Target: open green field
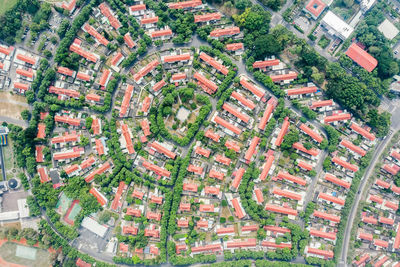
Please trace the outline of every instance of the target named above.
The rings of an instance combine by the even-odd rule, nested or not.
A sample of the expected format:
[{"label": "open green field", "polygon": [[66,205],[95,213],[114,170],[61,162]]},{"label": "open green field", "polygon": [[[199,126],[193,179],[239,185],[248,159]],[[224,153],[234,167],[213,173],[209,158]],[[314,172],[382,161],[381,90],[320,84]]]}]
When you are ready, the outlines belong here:
[{"label": "open green field", "polygon": [[8,10],[14,6],[17,2],[19,0],[0,0],[0,15],[2,15]]}]

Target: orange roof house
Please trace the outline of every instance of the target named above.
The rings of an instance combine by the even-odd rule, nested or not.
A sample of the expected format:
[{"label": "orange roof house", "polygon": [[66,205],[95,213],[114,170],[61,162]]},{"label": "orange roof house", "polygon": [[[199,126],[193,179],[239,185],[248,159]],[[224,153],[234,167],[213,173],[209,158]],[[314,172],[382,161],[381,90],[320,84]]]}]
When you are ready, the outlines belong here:
[{"label": "orange roof house", "polygon": [[342,113],[333,115],[329,116],[326,116],[324,119],[324,123],[329,123],[339,121],[346,121],[351,119],[351,114],[347,113]]},{"label": "orange roof house", "polygon": [[332,158],[332,162],[333,162],[341,166],[346,169],[351,171],[356,172],[358,171],[358,166],[356,166],[341,159],[337,157],[333,157],[335,158]]},{"label": "orange roof house", "polygon": [[79,137],[75,132],[71,132],[73,133],[64,133],[64,135],[57,136],[51,139],[51,144],[65,143],[68,142],[77,142]]},{"label": "orange roof house", "polygon": [[83,57],[87,60],[92,62],[95,63],[96,63],[99,58],[98,56],[87,51],[82,48],[78,45],[74,43],[69,47],[70,51],[74,52]]},{"label": "orange roof house", "polygon": [[315,19],[317,19],[324,10],[326,8],[326,4],[321,0],[310,0],[305,7],[305,10]]},{"label": "orange roof house", "polygon": [[270,77],[273,82],[277,82],[289,80],[293,80],[297,78],[298,74],[295,72],[291,72],[287,74],[271,75]]},{"label": "orange roof house", "polygon": [[158,175],[166,177],[170,177],[170,171],[168,171],[165,169],[158,166],[147,161],[142,158],[142,163],[143,167],[150,171],[152,171]]},{"label": "orange roof house", "polygon": [[213,67],[220,72],[225,75],[227,75],[229,71],[225,66],[217,61],[212,57],[203,52],[201,52],[200,55],[200,59],[201,59]]},{"label": "orange roof house", "polygon": [[189,203],[185,203],[181,202],[179,207],[179,211],[190,211],[191,209],[191,204]]},{"label": "orange roof house", "polygon": [[[89,267],[93,266],[91,264],[86,262],[79,258],[78,258],[75,263],[78,267]],[[71,1],[73,2],[76,0]]]},{"label": "orange roof house", "polygon": [[325,193],[320,192],[318,196],[319,199],[322,199],[328,202],[332,202],[339,205],[344,206],[345,202],[345,200],[333,196]]},{"label": "orange roof house", "polygon": [[146,5],[144,4],[137,4],[139,5],[134,5],[129,7],[131,11],[137,11],[146,10]]},{"label": "orange roof house", "polygon": [[90,93],[92,94],[87,94],[85,97],[85,99],[89,101],[100,102],[101,100],[101,96],[96,94]]},{"label": "orange roof house", "polygon": [[261,189],[257,188],[254,188],[254,193],[256,197],[256,199],[258,203],[258,204],[262,204],[264,201],[263,193],[262,193]]},{"label": "orange roof house", "polygon": [[297,216],[298,213],[297,210],[291,209],[293,208],[283,207],[271,204],[267,204],[265,207],[265,210],[278,213],[282,213],[283,214]]},{"label": "orange roof house", "polygon": [[[379,267],[383,266],[384,263],[390,259],[388,256],[384,255],[385,256],[381,257],[380,258],[373,266],[375,267]],[[379,244],[382,245],[382,243]],[[382,247],[384,247],[383,245]]]},{"label": "orange roof house", "polygon": [[222,108],[228,112],[241,120],[246,123],[248,123],[250,119],[250,115],[249,117],[247,114],[239,112],[239,111],[232,106],[225,102],[222,107]]},{"label": "orange roof house", "polygon": [[209,94],[211,94],[215,93],[218,88],[218,86],[213,82],[204,77],[203,75],[198,72],[196,72],[193,77],[197,80],[199,85],[201,86],[203,90]]},{"label": "orange roof house", "polygon": [[198,188],[198,185],[196,184],[184,183],[183,186],[183,190],[186,191],[197,192]]},{"label": "orange roof house", "polygon": [[257,239],[255,238],[250,238],[244,241],[234,241],[226,242],[226,246],[228,249],[241,248],[256,247],[257,245]]},{"label": "orange roof house", "polygon": [[283,139],[287,132],[290,124],[288,116],[287,118],[286,116],[282,125],[282,127],[275,142],[276,147],[277,146],[280,146],[283,140]]},{"label": "orange roof house", "polygon": [[118,20],[111,12],[111,11],[108,6],[105,5],[105,3],[101,3],[99,6],[101,12],[108,20],[111,26],[117,30],[122,26],[120,22]]},{"label": "orange roof house", "polygon": [[99,192],[96,188],[92,187],[89,191],[89,193],[91,193],[97,200],[101,206],[105,206],[106,205],[108,201],[107,200],[104,196],[104,195]]},{"label": "orange roof house", "polygon": [[147,96],[146,96],[143,101],[141,110],[143,113],[147,113],[149,109],[151,104],[151,99],[152,101],[151,97]]},{"label": "orange roof house", "polygon": [[168,157],[172,159],[175,159],[176,155],[175,153],[167,149],[156,141],[154,141],[151,145],[151,147],[160,153],[163,154]]},{"label": "orange roof house", "polygon": [[212,131],[212,129],[208,129],[205,133],[204,136],[216,142],[219,142],[220,136]]},{"label": "orange roof house", "polygon": [[233,208],[234,206],[235,214],[238,218],[239,219],[241,219],[246,216],[246,214],[242,207],[238,198],[235,198],[231,201]]},{"label": "orange roof house", "polygon": [[219,195],[220,191],[221,190],[217,187],[213,187],[208,186],[204,187],[204,190],[205,194],[215,195]]},{"label": "orange roof house", "polygon": [[309,234],[310,232],[310,235],[319,237],[331,240],[336,240],[336,233],[334,232],[327,232],[315,229],[310,229]]},{"label": "orange roof house", "polygon": [[382,188],[386,189],[390,188],[390,183],[384,181],[380,179],[376,179],[375,182],[376,185]]},{"label": "orange roof house", "polygon": [[66,152],[62,152],[54,153],[53,155],[53,159],[56,160],[60,161],[69,159],[73,159],[81,156],[82,152],[83,151],[75,151],[69,152],[70,151]]},{"label": "orange roof house", "polygon": [[154,38],[165,36],[169,36],[172,35],[172,30],[170,29],[163,29],[165,30],[160,30],[151,32],[151,37]]},{"label": "orange roof house", "polygon": [[244,47],[243,43],[230,43],[232,44],[227,44],[225,48],[227,49],[225,50],[232,51],[240,50],[244,49]]},{"label": "orange roof house", "polygon": [[190,60],[191,56],[190,53],[182,53],[184,54],[176,55],[171,55],[163,56],[162,58],[162,62],[165,63],[173,63],[182,61],[186,61]]},{"label": "orange roof house", "polygon": [[[369,254],[365,253],[363,256],[362,255],[358,261],[354,261],[354,263],[358,266],[360,266],[366,262],[366,261],[370,259],[370,258]],[[400,266],[396,266],[394,267],[398,267]]]},{"label": "orange roof house", "polygon": [[241,79],[240,82],[241,85],[245,88],[251,92],[256,96],[261,99],[264,97],[265,93],[265,91],[257,87],[253,84],[249,82],[249,81],[245,79]]},{"label": "orange roof house", "polygon": [[297,163],[297,165],[301,168],[305,170],[310,171],[313,169],[313,166],[310,164],[306,162],[299,160]]},{"label": "orange roof house", "polygon": [[386,241],[377,239],[374,239],[373,242],[375,246],[378,246],[383,248],[387,248],[389,245],[390,244]]},{"label": "orange roof house", "polygon": [[346,52],[346,55],[349,57],[359,65],[363,68],[369,72],[370,72],[377,66],[378,62],[377,60],[355,43],[352,43]]},{"label": "orange roof house", "polygon": [[304,146],[304,145],[298,142],[297,142],[292,145],[293,148],[298,150],[309,155],[314,156],[312,157],[318,156],[319,152],[320,151],[314,148],[308,149],[307,150]]},{"label": "orange roof house", "polygon": [[235,233],[235,231],[234,227],[223,227],[216,229],[217,236],[218,235],[233,234]]},{"label": "orange roof house", "polygon": [[279,59],[270,59],[272,60],[256,61],[253,63],[253,68],[257,68],[264,69],[267,67],[279,65],[280,62]]},{"label": "orange roof house", "polygon": [[119,53],[115,53],[117,54],[112,58],[111,63],[113,66],[118,66],[124,58],[123,54],[121,52],[117,52]]},{"label": "orange roof house", "polygon": [[393,225],[395,221],[393,220],[395,219],[388,218],[381,216],[380,216],[378,220],[380,223],[389,225]]},{"label": "orange roof house", "polygon": [[153,17],[145,17],[141,19],[140,23],[141,25],[148,24],[154,24],[158,22],[159,21],[159,17],[157,16]]},{"label": "orange roof house", "polygon": [[247,164],[249,164],[252,158],[255,153],[256,148],[260,140],[260,138],[256,136],[254,136],[246,153],[244,157],[245,160]]},{"label": "orange roof house", "polygon": [[201,166],[197,166],[190,164],[187,169],[190,172],[196,173],[197,174],[202,175],[203,172],[203,168]]},{"label": "orange roof house", "polygon": [[35,148],[36,162],[44,162],[44,158],[43,151],[44,146],[42,145],[36,145]]},{"label": "orange roof house", "polygon": [[319,211],[315,210],[313,214],[313,216],[326,220],[336,223],[339,223],[340,221],[340,217],[335,215]]},{"label": "orange roof house", "polygon": [[276,106],[277,102],[277,100],[273,97],[271,97],[270,100],[268,100],[266,109],[265,110],[258,126],[258,129],[262,131],[265,130],[266,125],[271,117],[272,113]]},{"label": "orange roof house", "polygon": [[362,215],[362,222],[370,224],[372,224],[376,225],[378,222],[378,220],[372,216],[366,216],[364,212]]},{"label": "orange roof house", "polygon": [[38,129],[37,138],[44,139],[46,136],[46,131],[45,133],[46,125],[43,123],[39,123],[38,125]]},{"label": "orange roof house", "polygon": [[5,48],[7,47],[0,46],[0,53],[5,54],[7,57],[11,52],[12,50],[9,48]]},{"label": "orange roof house", "polygon": [[171,9],[180,9],[193,8],[202,5],[202,1],[200,0],[189,0],[191,1],[173,2],[168,4],[168,7]]},{"label": "orange roof house", "polygon": [[361,135],[365,138],[370,139],[368,140],[373,141],[375,140],[375,136],[367,130],[360,126],[354,123],[352,123],[350,127],[351,129]]},{"label": "orange roof house", "polygon": [[326,259],[332,258],[334,257],[334,253],[332,251],[324,250],[308,247],[307,249],[307,253],[316,255],[321,256],[322,256]]},{"label": "orange roof house", "polygon": [[50,181],[51,180],[49,176],[48,177],[47,169],[44,167],[39,167],[41,168],[37,168],[38,174],[39,172],[39,176],[41,183],[45,183]]},{"label": "orange roof house", "polygon": [[256,105],[250,100],[246,99],[244,96],[239,93],[235,91],[233,91],[231,95],[231,97],[232,97],[238,101],[243,105],[247,107],[252,110],[253,109],[254,109]]},{"label": "orange roof house", "polygon": [[86,74],[87,73],[78,72],[76,76],[76,78],[84,81],[90,81],[91,78],[90,75]]},{"label": "orange roof house", "polygon": [[265,165],[264,163],[261,173],[259,177],[260,180],[263,181],[265,180],[268,174],[269,173],[272,166],[273,162],[275,158],[273,153],[275,152],[273,150],[269,150],[267,153]]},{"label": "orange roof house", "polygon": [[17,68],[16,71],[17,74],[28,78],[33,78],[34,73],[33,72],[30,68],[30,70],[28,70]]},{"label": "orange roof house", "polygon": [[280,171],[279,172],[277,176],[279,179],[283,179],[288,180],[294,183],[304,186],[306,185],[306,181],[296,176],[290,174],[286,172]]},{"label": "orange roof house", "polygon": [[262,228],[264,228],[264,230],[269,231],[274,233],[278,233],[282,234],[289,233],[290,235],[291,231],[291,230],[287,228],[271,225],[266,225]]},{"label": "orange roof house", "polygon": [[49,89],[49,93],[53,93],[59,95],[63,95],[68,96],[74,98],[79,98],[80,96],[80,92],[75,90],[69,89],[60,88],[52,86],[50,86]]},{"label": "orange roof house", "polygon": [[238,189],[238,187],[240,183],[245,172],[245,169],[244,168],[240,168],[234,173],[235,177],[234,180],[232,182],[232,187],[236,189]]},{"label": "orange roof house", "polygon": [[109,69],[105,69],[102,74],[99,81],[99,85],[103,87],[106,87],[109,80],[112,74],[110,70]]},{"label": "orange roof house", "polygon": [[203,148],[199,146],[196,146],[195,153],[203,156],[207,158],[209,158],[211,151],[207,149]]},{"label": "orange roof house", "polygon": [[394,249],[399,249],[400,245],[400,224],[398,224],[396,228],[396,235],[393,246]]},{"label": "orange roof house", "polygon": [[175,73],[177,74],[173,74],[171,77],[171,80],[176,82],[178,81],[185,80],[187,77],[186,73]]},{"label": "orange roof house", "polygon": [[126,187],[126,184],[122,181],[120,181],[118,188],[111,206],[111,210],[112,209],[116,211],[120,206],[121,208],[122,202],[121,204],[120,199],[122,195],[123,191]]},{"label": "orange roof house", "polygon": [[199,253],[214,252],[218,251],[222,251],[222,247],[221,244],[211,244],[207,245],[194,247],[191,247],[191,249],[192,253],[196,254]]},{"label": "orange roof house", "polygon": [[341,139],[343,140],[340,143],[340,145],[345,147],[354,152],[360,155],[361,156],[365,156],[366,152],[365,150],[355,145],[351,142],[345,139]]},{"label": "orange roof house", "polygon": [[26,84],[18,82],[14,82],[13,88],[14,87],[16,89],[23,90],[21,91],[25,91],[29,90],[30,84]]},{"label": "orange roof house", "polygon": [[291,89],[286,90],[287,95],[289,96],[300,95],[307,94],[311,94],[317,92],[317,88],[316,86],[312,86],[310,87],[306,87]]},{"label": "orange roof house", "polygon": [[35,65],[36,61],[37,60],[32,57],[27,56],[22,54],[17,54],[17,56],[16,56],[18,60],[24,61],[26,63],[33,65]]},{"label": "orange roof house", "polygon": [[105,46],[107,46],[109,43],[109,41],[102,35],[93,28],[90,24],[86,23],[83,27],[84,30],[89,34],[95,38],[98,42],[99,43]]},{"label": "orange roof house", "polygon": [[333,104],[333,100],[331,99],[329,100],[313,101],[311,104],[310,108],[313,109],[329,106],[332,106]]},{"label": "orange roof house", "polygon": [[323,141],[323,137],[306,125],[306,124],[303,123],[299,126],[300,130],[301,130],[308,135],[317,142],[320,143]]},{"label": "orange roof house", "polygon": [[199,209],[200,212],[214,212],[215,208],[213,204],[200,204]]},{"label": "orange roof house", "polygon": [[234,150],[237,154],[240,151],[240,147],[235,141],[231,140],[227,140],[225,144],[225,147],[229,148],[227,149],[231,149]]},{"label": "orange roof house", "polygon": [[235,35],[240,33],[240,28],[238,27],[226,27],[228,28],[218,29],[214,29],[210,34],[211,37],[219,37],[230,36]]},{"label": "orange roof house", "polygon": [[160,63],[157,59],[155,59],[136,73],[135,73],[133,77],[136,82],[138,82],[145,76],[157,67]]},{"label": "orange roof house", "polygon": [[300,194],[295,193],[291,191],[285,190],[283,190],[279,188],[275,187],[272,192],[273,194],[284,197],[294,200],[299,201],[303,198],[302,197]]},{"label": "orange roof house", "polygon": [[93,134],[95,135],[99,135],[101,133],[101,129],[100,120],[99,118],[93,118],[92,124],[91,127],[92,131],[93,129]]},{"label": "orange roof house", "polygon": [[219,180],[223,180],[224,177],[224,173],[216,171],[217,170],[211,169],[209,173],[210,178],[214,178]]},{"label": "orange roof house", "polygon": [[133,89],[134,89],[133,85],[128,84],[124,94],[123,101],[122,101],[120,110],[119,115],[121,117],[125,116],[128,108],[129,108],[130,101],[133,94]]},{"label": "orange roof house", "polygon": [[342,187],[349,189],[351,185],[350,183],[342,180],[331,174],[327,173],[325,175],[325,180],[326,180]]},{"label": "orange roof house", "polygon": [[225,128],[234,133],[238,135],[240,135],[242,131],[241,129],[232,124],[218,116],[215,116],[213,120],[216,124],[220,125]]},{"label": "orange roof house", "polygon": [[292,247],[293,246],[289,243],[284,243],[276,244],[275,242],[267,241],[262,241],[261,244],[261,246],[265,247],[276,248],[282,249],[286,248],[291,249]]},{"label": "orange roof house", "polygon": [[144,120],[140,122],[141,127],[143,132],[144,132],[144,134],[146,137],[150,135],[151,134],[150,129],[149,121],[146,119],[144,119]]},{"label": "orange roof house", "polygon": [[127,125],[126,124],[122,124],[121,126],[122,134],[124,138],[126,144],[126,148],[128,152],[128,154],[132,154],[135,153],[134,147],[133,144],[131,137],[131,134]]},{"label": "orange roof house", "polygon": [[222,164],[229,166],[231,162],[231,159],[223,156],[224,155],[217,154],[215,157],[215,161]]},{"label": "orange roof house", "polygon": [[131,49],[136,46],[136,45],[131,36],[129,32],[125,34],[124,37],[125,44]]},{"label": "orange roof house", "polygon": [[102,174],[110,168],[111,168],[111,164],[109,162],[105,162],[103,165],[95,170],[94,170],[86,176],[85,180],[88,184],[89,183],[94,179],[95,175],[99,175]]},{"label": "orange roof house", "polygon": [[160,80],[162,81],[157,82],[153,87],[152,89],[156,92],[162,88],[167,84],[164,80]]},{"label": "orange roof house", "polygon": [[195,23],[211,21],[215,21],[220,20],[222,16],[221,13],[217,12],[213,13],[210,13],[202,15],[195,15],[194,17],[194,21]]},{"label": "orange roof house", "polygon": [[369,241],[373,241],[373,235],[369,233],[367,233],[359,232],[358,237],[360,239],[366,240]]}]

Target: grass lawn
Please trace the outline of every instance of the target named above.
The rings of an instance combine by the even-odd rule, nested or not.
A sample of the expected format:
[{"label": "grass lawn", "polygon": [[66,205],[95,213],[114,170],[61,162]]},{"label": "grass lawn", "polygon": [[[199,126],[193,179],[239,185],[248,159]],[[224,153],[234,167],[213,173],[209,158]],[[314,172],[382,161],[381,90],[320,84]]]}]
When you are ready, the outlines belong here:
[{"label": "grass lawn", "polygon": [[318,44],[320,47],[324,49],[329,45],[331,41],[324,35],[323,34],[318,43]]},{"label": "grass lawn", "polygon": [[2,15],[8,10],[14,6],[17,2],[19,0],[0,0],[0,15]]},{"label": "grass lawn", "polygon": [[17,244],[9,242],[8,242],[1,246],[0,249],[0,257],[1,257],[6,261],[10,263],[13,263],[27,266],[36,267],[50,266],[51,260],[51,254],[46,250],[34,248],[36,251],[36,255],[35,260],[32,260],[16,256],[16,254]]}]

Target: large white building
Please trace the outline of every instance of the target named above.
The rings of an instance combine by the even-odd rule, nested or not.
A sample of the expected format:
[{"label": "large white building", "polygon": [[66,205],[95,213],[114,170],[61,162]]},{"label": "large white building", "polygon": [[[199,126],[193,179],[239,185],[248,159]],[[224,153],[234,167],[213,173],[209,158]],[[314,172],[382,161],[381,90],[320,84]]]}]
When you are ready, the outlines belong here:
[{"label": "large white building", "polygon": [[354,28],[352,27],[336,15],[331,11],[328,11],[321,21],[322,24],[327,30],[330,35],[335,36],[343,40],[345,40],[351,35],[354,30]]}]

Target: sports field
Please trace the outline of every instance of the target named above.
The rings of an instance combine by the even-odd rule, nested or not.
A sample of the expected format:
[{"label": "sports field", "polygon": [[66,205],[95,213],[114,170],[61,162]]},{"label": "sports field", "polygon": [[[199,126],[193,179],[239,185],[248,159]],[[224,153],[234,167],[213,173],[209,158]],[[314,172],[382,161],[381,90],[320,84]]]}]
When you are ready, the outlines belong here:
[{"label": "sports field", "polygon": [[16,4],[18,0],[0,0],[0,15],[4,14],[7,10],[11,8]]},{"label": "sports field", "polygon": [[[0,266],[4,266],[1,264],[6,264],[5,262],[11,263],[21,266],[38,267],[49,266],[51,262],[51,255],[48,251],[41,249],[19,245],[11,242],[7,242],[0,247],[0,256],[1,260],[0,262]],[[12,266],[10,265],[4,265],[7,266]]]}]

